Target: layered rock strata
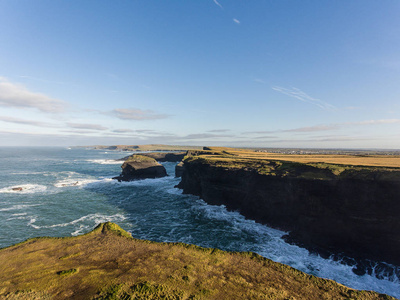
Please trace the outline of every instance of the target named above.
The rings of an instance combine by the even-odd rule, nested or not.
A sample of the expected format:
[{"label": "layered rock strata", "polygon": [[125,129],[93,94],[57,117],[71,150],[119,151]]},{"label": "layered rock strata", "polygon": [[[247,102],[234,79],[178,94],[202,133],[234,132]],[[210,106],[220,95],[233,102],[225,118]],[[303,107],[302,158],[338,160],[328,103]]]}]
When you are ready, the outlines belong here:
[{"label": "layered rock strata", "polygon": [[156,161],[163,162],[179,162],[183,159],[186,154],[186,152],[151,152],[147,153],[135,154],[119,159],[125,161],[130,159],[137,155],[146,156],[155,159]]},{"label": "layered rock strata", "polygon": [[129,181],[138,179],[153,178],[157,178],[167,176],[167,173],[165,167],[159,163],[154,159],[146,156],[140,155],[133,155],[121,165],[122,170],[121,175],[113,178],[119,181]]},{"label": "layered rock strata", "polygon": [[197,195],[210,204],[224,204],[230,210],[238,210],[245,216],[260,222],[289,232],[289,239],[308,248],[329,253],[343,253],[352,257],[378,260],[400,265],[400,170],[395,168],[364,167],[321,164],[307,164],[278,161],[244,160],[219,157],[192,156],[184,159],[184,170],[179,187],[186,193]]}]

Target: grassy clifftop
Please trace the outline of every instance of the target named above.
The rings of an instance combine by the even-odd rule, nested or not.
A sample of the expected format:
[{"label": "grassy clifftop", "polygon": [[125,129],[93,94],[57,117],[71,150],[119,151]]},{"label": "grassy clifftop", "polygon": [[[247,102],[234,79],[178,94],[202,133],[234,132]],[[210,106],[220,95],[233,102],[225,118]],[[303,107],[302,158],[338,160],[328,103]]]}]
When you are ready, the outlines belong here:
[{"label": "grassy clifftop", "polygon": [[273,262],[253,253],[232,253],[183,244],[158,243],[134,239],[117,225],[112,223],[103,223],[87,235],[65,238],[45,238],[31,239],[23,243],[0,250],[0,299],[394,299],[389,296],[367,291],[357,291],[331,281],[308,275],[285,265]]},{"label": "grassy clifftop", "polygon": [[184,162],[191,163],[202,163],[212,166],[235,170],[243,169],[246,170],[253,170],[260,174],[265,175],[302,178],[311,179],[322,179],[345,178],[391,180],[400,181],[400,157],[370,156],[334,155],[288,155],[263,153],[225,148],[218,149],[211,149],[204,151],[190,151],[186,157]]}]

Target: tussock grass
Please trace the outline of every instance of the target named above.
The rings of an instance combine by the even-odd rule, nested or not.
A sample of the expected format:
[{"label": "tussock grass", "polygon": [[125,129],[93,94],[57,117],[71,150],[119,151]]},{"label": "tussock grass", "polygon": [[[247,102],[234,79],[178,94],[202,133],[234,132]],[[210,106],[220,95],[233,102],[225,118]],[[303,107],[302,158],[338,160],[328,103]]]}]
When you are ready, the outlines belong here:
[{"label": "tussock grass", "polygon": [[374,292],[358,292],[332,281],[311,276],[285,265],[277,263],[253,253],[235,253],[178,243],[158,243],[134,239],[117,225],[112,223],[104,223],[95,228],[92,232],[81,236],[65,238],[46,238],[34,239],[0,250],[0,299],[223,299],[394,299]]}]

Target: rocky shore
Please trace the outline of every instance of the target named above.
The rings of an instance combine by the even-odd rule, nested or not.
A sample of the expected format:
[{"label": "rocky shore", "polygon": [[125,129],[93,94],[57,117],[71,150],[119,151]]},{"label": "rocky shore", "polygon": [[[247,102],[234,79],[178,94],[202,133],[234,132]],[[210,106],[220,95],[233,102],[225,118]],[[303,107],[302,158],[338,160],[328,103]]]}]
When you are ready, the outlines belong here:
[{"label": "rocky shore", "polygon": [[187,157],[184,161],[182,179],[178,186],[185,193],[196,194],[210,204],[225,204],[229,210],[237,210],[246,217],[289,232],[288,240],[324,254],[340,253],[362,259],[370,259],[400,265],[400,168],[352,166],[318,163],[298,163],[286,161],[261,160],[229,156],[225,153],[218,154],[202,152]]},{"label": "rocky shore", "polygon": [[75,237],[61,238],[37,238],[0,250],[0,299],[185,299],[361,299],[365,300],[384,299],[395,299],[389,296],[375,292],[354,290],[332,281],[306,274],[283,264],[277,263],[253,253],[236,253],[178,243],[159,243],[142,240],[133,239],[129,233],[112,223],[103,223],[87,234]]}]

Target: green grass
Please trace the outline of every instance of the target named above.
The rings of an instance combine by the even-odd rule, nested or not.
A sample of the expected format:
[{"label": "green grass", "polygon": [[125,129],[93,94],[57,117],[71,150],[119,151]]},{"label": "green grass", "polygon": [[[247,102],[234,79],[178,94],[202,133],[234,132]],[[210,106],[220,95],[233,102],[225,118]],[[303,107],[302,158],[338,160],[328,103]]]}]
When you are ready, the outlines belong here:
[{"label": "green grass", "polygon": [[164,299],[361,299],[365,300],[382,299],[386,297],[373,292],[357,292],[333,281],[311,276],[285,265],[277,263],[253,253],[236,253],[178,243],[158,243],[134,239],[116,224],[106,223],[98,225],[91,233],[75,237],[63,238],[47,238],[31,239],[26,242],[0,250],[0,299]]},{"label": "green grass", "polygon": [[394,167],[370,166],[337,164],[322,162],[302,162],[285,160],[261,159],[251,157],[244,155],[241,156],[236,154],[231,155],[226,151],[217,153],[208,151],[193,151],[186,156],[184,160],[184,164],[201,164],[225,169],[253,171],[261,175],[287,177],[293,177],[307,179],[324,180],[328,180],[344,178],[350,178],[364,180],[387,180],[400,181],[400,168]]}]

